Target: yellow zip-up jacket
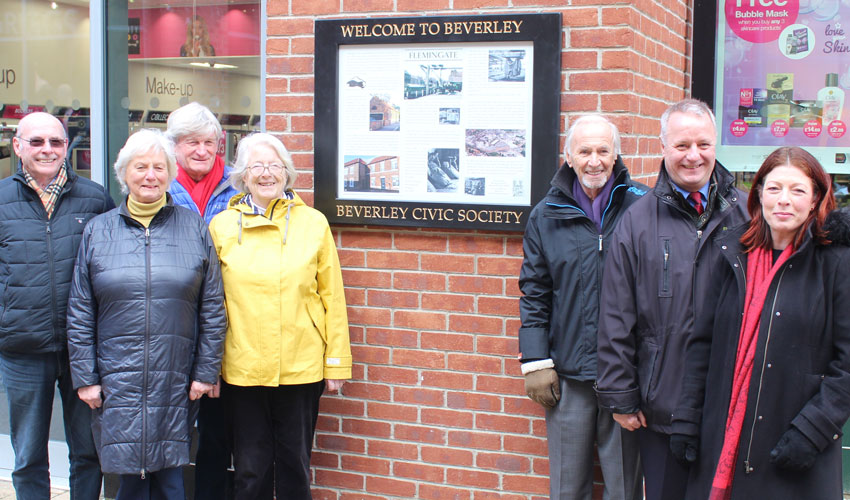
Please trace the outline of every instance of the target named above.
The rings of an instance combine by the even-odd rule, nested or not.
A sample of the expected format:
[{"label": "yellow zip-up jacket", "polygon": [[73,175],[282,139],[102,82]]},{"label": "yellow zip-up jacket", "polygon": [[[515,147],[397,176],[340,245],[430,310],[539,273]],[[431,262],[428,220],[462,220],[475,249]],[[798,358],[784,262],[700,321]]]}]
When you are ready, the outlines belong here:
[{"label": "yellow zip-up jacket", "polygon": [[213,218],[209,228],[220,260],[228,322],[222,365],[222,377],[229,384],[241,386],[275,386],[312,383],[327,379],[351,379],[351,356],[348,324],[341,270],[332,234],[325,216],[307,205],[294,193],[294,199],[277,199],[270,203],[264,215],[253,214],[251,207],[241,202],[243,194],[232,197],[228,208]]}]

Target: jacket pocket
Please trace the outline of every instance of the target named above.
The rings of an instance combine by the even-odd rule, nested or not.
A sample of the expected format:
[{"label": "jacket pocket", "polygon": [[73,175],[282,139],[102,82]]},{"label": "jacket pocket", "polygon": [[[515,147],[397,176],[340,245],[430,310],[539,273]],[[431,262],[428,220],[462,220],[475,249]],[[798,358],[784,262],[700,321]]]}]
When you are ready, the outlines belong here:
[{"label": "jacket pocket", "polygon": [[655,382],[656,374],[656,365],[658,364],[659,352],[659,348],[647,342],[642,342],[638,348],[637,363],[638,381],[642,402],[648,402],[651,393],[651,389]]},{"label": "jacket pocket", "polygon": [[324,308],[321,304],[321,299],[317,299],[315,300],[309,300],[307,304],[307,310],[314,327],[321,337],[323,342],[327,343],[327,337],[325,329],[325,312]]},{"label": "jacket pocket", "polygon": [[668,237],[662,237],[660,242],[661,260],[661,267],[660,265],[661,274],[659,282],[659,288],[658,297],[672,297],[671,268],[672,259],[671,250],[671,239]]}]

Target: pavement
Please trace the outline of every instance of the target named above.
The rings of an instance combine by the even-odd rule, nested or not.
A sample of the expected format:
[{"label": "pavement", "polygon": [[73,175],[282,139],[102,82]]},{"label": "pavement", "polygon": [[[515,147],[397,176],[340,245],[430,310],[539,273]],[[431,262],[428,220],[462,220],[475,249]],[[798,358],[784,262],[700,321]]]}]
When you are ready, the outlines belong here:
[{"label": "pavement", "polygon": [[[15,500],[16,498],[15,492],[11,481],[5,480],[0,480],[0,500]],[[70,500],[69,490],[57,488],[51,490],[50,500]]]}]

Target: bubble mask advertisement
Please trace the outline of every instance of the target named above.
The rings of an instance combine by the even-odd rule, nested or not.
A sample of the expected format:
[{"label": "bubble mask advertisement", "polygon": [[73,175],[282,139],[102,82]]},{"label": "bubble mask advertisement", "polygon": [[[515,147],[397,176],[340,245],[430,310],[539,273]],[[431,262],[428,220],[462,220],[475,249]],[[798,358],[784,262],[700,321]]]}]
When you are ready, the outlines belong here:
[{"label": "bubble mask advertisement", "polygon": [[850,102],[844,98],[850,91],[850,0],[722,0],[718,5],[717,65],[714,101],[717,115],[718,137],[717,158],[731,170],[755,170],[766,156],[778,146],[794,145],[805,147],[832,173],[850,173],[850,164],[846,163],[846,154],[850,147]]}]

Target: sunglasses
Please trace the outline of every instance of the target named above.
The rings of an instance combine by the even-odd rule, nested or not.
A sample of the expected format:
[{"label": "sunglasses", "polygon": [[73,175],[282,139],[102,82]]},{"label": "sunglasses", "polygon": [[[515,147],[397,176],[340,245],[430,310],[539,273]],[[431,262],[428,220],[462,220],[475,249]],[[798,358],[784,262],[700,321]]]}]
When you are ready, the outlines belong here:
[{"label": "sunglasses", "polygon": [[66,144],[67,140],[65,139],[54,138],[46,139],[40,137],[36,137],[29,139],[18,137],[18,139],[28,142],[30,146],[35,148],[39,148],[44,146],[45,142],[49,143],[50,147],[56,149],[62,147]]}]

